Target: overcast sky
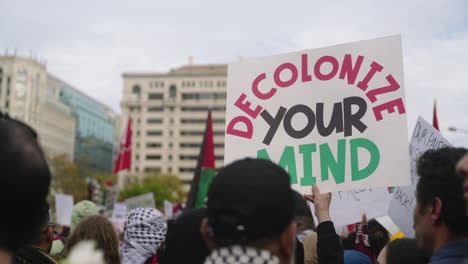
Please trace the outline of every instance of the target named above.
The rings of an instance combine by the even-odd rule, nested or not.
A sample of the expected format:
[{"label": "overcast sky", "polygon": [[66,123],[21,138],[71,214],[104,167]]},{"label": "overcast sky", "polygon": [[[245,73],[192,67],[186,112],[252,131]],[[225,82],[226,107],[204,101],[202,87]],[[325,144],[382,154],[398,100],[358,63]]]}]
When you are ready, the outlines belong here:
[{"label": "overcast sky", "polygon": [[164,72],[187,63],[189,56],[195,56],[195,63],[227,63],[237,60],[240,56],[249,57],[265,56],[396,34],[402,34],[403,44],[405,81],[407,98],[408,122],[411,131],[418,114],[431,121],[433,102],[437,98],[439,120],[442,132],[453,144],[468,146],[468,134],[448,132],[447,127],[452,126],[468,129],[468,1],[461,0],[433,1],[311,1],[242,1],[215,1],[201,0],[193,1],[125,0],[102,1],[0,0],[0,51],[16,49],[26,55],[31,50],[47,60],[47,67],[50,72],[120,112],[119,106],[122,90],[121,72]]}]

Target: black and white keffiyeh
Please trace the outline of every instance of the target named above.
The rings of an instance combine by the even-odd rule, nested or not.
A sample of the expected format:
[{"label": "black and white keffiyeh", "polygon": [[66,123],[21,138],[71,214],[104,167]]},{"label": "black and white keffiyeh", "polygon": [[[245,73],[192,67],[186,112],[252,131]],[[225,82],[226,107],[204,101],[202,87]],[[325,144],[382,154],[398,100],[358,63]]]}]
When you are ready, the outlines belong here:
[{"label": "black and white keffiyeh", "polygon": [[121,247],[122,263],[125,264],[144,264],[147,260],[155,255],[159,246],[158,243],[164,242],[166,234],[167,228],[164,218],[161,212],[152,208],[138,208],[133,210],[132,210],[127,214],[124,231],[124,240]]},{"label": "black and white keffiyeh", "polygon": [[231,264],[235,263],[248,264],[279,264],[280,260],[269,251],[251,247],[247,247],[238,245],[228,247],[220,248],[213,251],[205,260],[204,264]]}]

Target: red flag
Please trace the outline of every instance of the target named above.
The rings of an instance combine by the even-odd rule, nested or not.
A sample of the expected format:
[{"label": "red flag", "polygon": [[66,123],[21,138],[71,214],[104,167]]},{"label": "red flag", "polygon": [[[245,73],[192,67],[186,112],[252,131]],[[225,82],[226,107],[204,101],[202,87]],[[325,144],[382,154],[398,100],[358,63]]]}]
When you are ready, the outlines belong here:
[{"label": "red flag", "polygon": [[439,129],[439,125],[437,116],[436,105],[436,101],[434,102],[433,117],[433,127],[439,131],[440,131]]},{"label": "red flag", "polygon": [[131,119],[129,118],[128,122],[127,127],[124,134],[122,136],[119,152],[114,168],[113,173],[116,174],[121,170],[130,169],[131,165],[131,140],[132,136]]},{"label": "red flag", "polygon": [[204,207],[206,195],[207,195],[208,189],[216,173],[215,166],[214,144],[212,119],[210,110],[208,113],[208,115],[204,137],[201,147],[200,154],[188,197],[186,207],[190,209],[195,208],[199,208]]}]

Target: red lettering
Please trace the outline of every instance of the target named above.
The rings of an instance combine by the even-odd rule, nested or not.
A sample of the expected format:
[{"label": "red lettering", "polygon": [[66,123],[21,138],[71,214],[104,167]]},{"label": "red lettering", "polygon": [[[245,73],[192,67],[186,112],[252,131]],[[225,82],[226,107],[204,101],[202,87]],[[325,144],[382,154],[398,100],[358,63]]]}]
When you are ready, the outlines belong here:
[{"label": "red lettering", "polygon": [[234,104],[236,106],[243,111],[255,119],[258,115],[262,109],[262,107],[261,106],[257,106],[254,111],[250,108],[251,104],[249,101],[245,101],[245,103],[243,102],[246,98],[247,97],[243,92],[239,97]]},{"label": "red lettering", "polygon": [[[316,63],[314,68],[314,72],[316,76],[319,80],[326,81],[331,79],[335,76],[338,71],[339,65],[338,61],[334,57],[330,56],[322,56]],[[321,65],[326,62],[328,62],[332,64],[332,68],[331,72],[327,74],[323,74],[320,72],[321,68]]]},{"label": "red lettering", "polygon": [[405,109],[403,101],[400,97],[399,99],[393,100],[380,105],[373,108],[374,114],[376,118],[377,122],[378,121],[382,120],[382,114],[381,112],[385,110],[388,110],[389,113],[391,113],[395,112],[395,106],[398,110],[399,114],[403,114],[406,112]]},{"label": "red lettering", "polygon": [[[232,135],[242,137],[249,139],[252,137],[253,133],[253,126],[251,120],[244,116],[238,116],[233,119],[229,123],[227,128],[226,133]],[[245,124],[246,130],[247,131],[243,131],[235,128],[236,123],[241,123]]]},{"label": "red lettering", "polygon": [[266,100],[269,99],[276,93],[277,89],[275,88],[271,88],[268,93],[263,93],[259,90],[258,86],[261,81],[267,78],[265,73],[261,73],[257,78],[256,77],[252,84],[252,90],[254,95],[258,98],[262,100]]},{"label": "red lettering", "polygon": [[390,85],[380,88],[374,89],[366,93],[367,96],[371,102],[375,102],[377,100],[376,95],[382,94],[395,91],[399,89],[401,87],[400,86],[393,77],[392,75],[388,75],[386,78]]},{"label": "red lettering", "polygon": [[352,59],[350,54],[346,54],[344,58],[341,70],[339,77],[340,79],[344,79],[346,75],[348,84],[354,84],[358,74],[363,61],[364,56],[358,56],[356,63],[353,68],[352,61]]},{"label": "red lettering", "polygon": [[308,58],[307,54],[302,54],[301,57],[301,64],[302,78],[302,82],[307,82],[312,80],[312,76],[308,74]]},{"label": "red lettering", "polygon": [[372,62],[370,66],[371,68],[362,81],[358,83],[357,87],[364,91],[366,91],[368,87],[368,84],[375,74],[376,72],[380,72],[383,68],[384,67],[375,62]]},{"label": "red lettering", "polygon": [[[298,75],[298,71],[295,65],[291,63],[285,63],[283,64],[282,64],[275,70],[274,75],[274,80],[275,82],[278,86],[283,88],[288,87],[295,83],[297,79]],[[280,79],[280,75],[281,73],[284,69],[288,69],[290,70],[292,74],[290,79],[287,81],[283,81]]]}]

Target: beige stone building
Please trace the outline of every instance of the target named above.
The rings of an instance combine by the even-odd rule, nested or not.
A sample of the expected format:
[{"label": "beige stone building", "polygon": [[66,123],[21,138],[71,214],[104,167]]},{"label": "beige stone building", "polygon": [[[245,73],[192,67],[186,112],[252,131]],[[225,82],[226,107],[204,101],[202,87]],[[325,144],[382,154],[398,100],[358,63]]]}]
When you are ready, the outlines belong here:
[{"label": "beige stone building", "polygon": [[154,171],[175,174],[187,183],[191,181],[196,165],[205,128],[208,109],[212,109],[216,162],[216,167],[223,166],[224,144],[224,127],[225,121],[227,65],[196,65],[192,63],[164,73],[123,73],[122,121],[122,127],[126,125],[128,118],[132,118],[133,133],[132,142],[132,165],[131,170],[125,173],[121,179],[120,184],[128,181],[135,177],[143,177],[148,173]]},{"label": "beige stone building", "polygon": [[11,116],[24,122],[30,125],[38,132],[39,140],[48,156],[51,157],[66,154],[70,160],[73,160],[75,127],[75,119],[66,105],[60,102],[59,97],[60,89],[49,82],[46,67],[35,59],[6,54],[5,56],[0,56],[0,111],[6,112]]}]

